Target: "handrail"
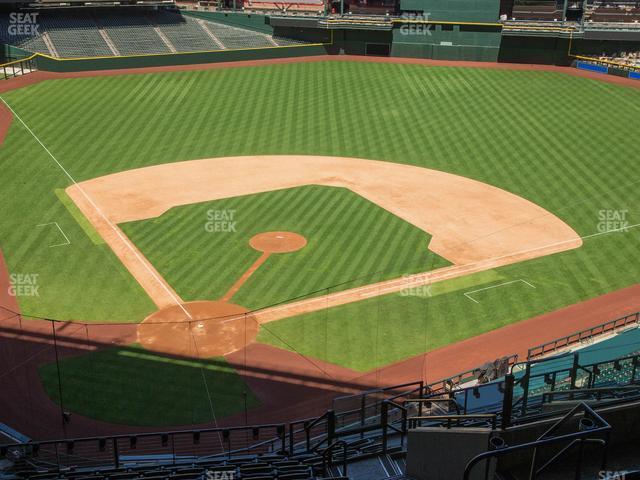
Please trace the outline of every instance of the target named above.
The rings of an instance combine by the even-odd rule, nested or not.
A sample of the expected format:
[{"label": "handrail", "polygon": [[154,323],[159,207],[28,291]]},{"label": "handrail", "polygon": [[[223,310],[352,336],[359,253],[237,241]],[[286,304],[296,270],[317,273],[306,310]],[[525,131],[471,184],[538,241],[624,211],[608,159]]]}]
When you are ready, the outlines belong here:
[{"label": "handrail", "polygon": [[[476,367],[441,380],[425,385],[425,390],[426,394],[433,394],[439,391],[443,393],[448,393],[468,380],[473,377],[480,367]],[[511,368],[517,364],[518,354],[513,354],[503,357],[502,357]],[[440,386],[437,389],[436,386]]]},{"label": "handrail", "polygon": [[34,61],[35,55],[19,59],[0,65],[0,69],[5,80],[15,77],[20,76],[31,73],[35,70]]},{"label": "handrail", "polygon": [[33,55],[24,58],[13,60],[3,64],[0,64],[0,68],[5,67],[6,67],[22,62],[32,60],[38,55],[36,54],[31,54]]},{"label": "handrail", "polygon": [[[401,445],[404,445],[404,437],[408,430],[408,409],[404,406],[397,403],[392,400],[383,402],[381,415],[382,435],[382,452],[386,455],[388,446],[388,429],[390,428],[401,434]],[[389,421],[389,407],[393,407],[399,409],[401,412],[401,424],[400,429],[393,426]]]},{"label": "handrail", "polygon": [[563,448],[544,464],[539,468],[534,471],[536,476],[540,474],[547,469],[566,454],[572,450],[576,445],[586,443],[584,442],[594,443],[598,443],[604,447],[605,443],[603,439],[591,439],[587,438],[582,440],[576,438],[566,446]]},{"label": "handrail", "polygon": [[402,388],[416,385],[423,386],[425,382],[419,381],[415,381],[411,382],[408,382],[401,384],[388,387],[383,387],[366,390],[360,392],[355,394],[344,395],[333,398],[333,405],[335,406],[336,402],[343,401],[350,399],[356,399],[365,396],[371,395],[377,393],[383,393],[392,390],[397,390]]},{"label": "handrail", "polygon": [[326,450],[322,453],[322,473],[324,477],[328,474],[327,464],[328,462],[329,466],[333,463],[332,460],[333,451],[337,446],[342,446],[343,450],[343,470],[342,475],[347,477],[348,455],[348,444],[343,440],[337,440],[337,441],[328,446]]},{"label": "handrail", "polygon": [[[625,361],[630,360],[636,364],[640,364],[640,354],[635,354],[622,357],[618,357],[614,359],[604,360],[596,362],[589,364],[581,365],[577,364],[576,368],[580,369],[588,373],[593,373],[593,368],[603,365],[612,363],[616,363],[620,364]],[[544,372],[533,374],[528,374],[532,378],[536,378],[545,376],[550,375],[554,373],[559,373],[573,370],[574,369],[573,365],[568,367],[564,367],[550,372]],[[555,357],[556,360],[559,357]]]},{"label": "handrail", "polygon": [[27,445],[37,444],[43,446],[70,442],[68,441],[81,442],[88,441],[113,440],[130,439],[133,437],[139,439],[151,437],[159,437],[162,435],[166,435],[170,436],[175,435],[218,433],[223,433],[226,431],[236,431],[262,429],[284,427],[286,424],[264,424],[247,426],[208,428],[203,429],[181,430],[128,434],[124,434],[98,437],[81,437],[70,439],[66,439],[48,440],[35,442],[10,444],[2,445],[4,447],[23,447]]},{"label": "handrail", "polygon": [[[528,361],[533,359],[572,345],[612,331],[616,332],[616,329],[625,327],[633,323],[640,324],[640,312],[636,312],[631,314],[601,323],[592,327],[575,332],[570,334],[533,347],[528,349],[527,356]],[[592,61],[598,60],[587,57],[575,56],[575,58],[584,59],[588,59]],[[547,346],[554,346],[547,351]],[[622,321],[622,325],[617,324]],[[572,341],[575,337],[577,339]]]},{"label": "handrail", "polygon": [[560,390],[542,393],[542,404],[549,403],[556,399],[553,397],[562,396],[568,396],[569,400],[573,400],[576,395],[584,395],[595,394],[596,400],[601,400],[603,395],[609,393],[615,394],[615,392],[640,392],[640,384],[636,385],[629,385],[610,387],[602,387],[582,389]]},{"label": "handrail", "polygon": [[426,408],[430,408],[432,403],[448,403],[453,405],[456,411],[456,414],[460,415],[460,407],[457,401],[453,398],[423,398],[419,399],[410,399],[403,401],[404,406],[408,403],[419,403],[419,417],[422,413],[422,405],[425,404]]},{"label": "handrail", "polygon": [[[468,480],[474,467],[483,460],[488,462],[493,458],[502,457],[517,451],[534,449],[529,479],[535,479],[538,473],[547,466],[548,462],[540,469],[536,469],[536,454],[539,447],[560,443],[569,440],[577,439],[581,442],[594,440],[588,438],[598,434],[604,434],[602,464],[602,470],[606,470],[606,454],[611,426],[599,415],[585,403],[581,403],[568,412],[535,441],[509,447],[505,446],[479,454],[469,461],[465,467],[463,480]],[[576,432],[548,437],[575,416],[581,409],[583,414],[582,419],[589,419],[594,422],[589,426],[581,421]],[[581,468],[582,456],[580,454],[577,464],[577,473],[576,478],[580,478],[579,472]],[[485,479],[489,471],[488,467],[485,472]]]},{"label": "handrail", "polygon": [[[295,448],[306,447],[307,453],[316,452],[324,445],[331,445],[338,439],[357,434],[381,429],[384,442],[390,429],[402,435],[406,435],[408,423],[414,425],[421,421],[438,421],[449,426],[456,420],[459,424],[464,421],[490,420],[495,429],[497,418],[502,418],[503,428],[505,423],[505,409],[519,404],[522,400],[513,401],[505,391],[503,401],[503,417],[494,414],[448,415],[422,417],[422,414],[410,419],[408,405],[415,403],[421,407],[426,404],[445,402],[453,405],[457,412],[461,412],[461,406],[452,398],[430,398],[434,390],[422,391],[426,396],[419,398],[405,398],[399,402],[395,401],[400,397],[406,396],[408,392],[381,400],[381,411],[372,417],[372,421],[359,427],[357,419],[342,428],[337,428],[336,419],[341,417],[332,410],[327,411],[322,416],[281,424],[270,424],[221,428],[209,428],[197,430],[182,430],[119,435],[106,437],[88,437],[75,439],[53,440],[23,444],[17,443],[0,446],[0,456],[5,455],[9,448],[27,448],[36,453],[42,447],[53,446],[56,451],[74,444],[93,442],[89,447],[97,450],[99,444],[103,446],[108,442],[113,443],[114,449],[118,447],[119,442],[138,440],[156,438],[158,450],[163,437],[162,447],[166,447],[166,438],[181,440],[191,435],[199,437],[209,433],[219,434],[223,442],[220,453],[210,453],[211,458],[259,450],[278,451],[293,453]],[[635,381],[637,368],[640,364],[640,354],[602,361],[586,366],[577,364],[574,353],[574,364],[561,369],[574,377],[576,372],[583,370],[590,374],[589,380],[584,386],[592,389],[599,373],[598,365],[608,364],[617,370],[633,368],[631,379]],[[232,432],[245,432],[247,441],[253,432],[254,443],[242,445],[237,444],[245,437],[234,436]],[[524,379],[529,381],[533,378],[550,375],[554,382],[553,371],[533,375],[529,370]],[[475,386],[454,391],[456,395],[460,392],[470,392],[481,387]],[[401,417],[394,417],[391,421],[388,416],[391,411],[400,413]],[[404,385],[382,389],[387,392],[412,384]],[[267,430],[264,435],[272,438],[265,440],[259,439],[262,430]],[[527,363],[527,365],[548,362],[552,358]],[[469,373],[479,369],[474,369],[452,378],[463,378]],[[321,426],[321,431],[312,437],[313,429]],[[156,444],[152,441],[144,443],[154,450]],[[85,454],[86,460],[93,461],[97,459]],[[449,378],[438,383],[448,385]],[[114,459],[118,462],[118,454],[114,451]],[[64,462],[59,457],[57,461],[63,466]],[[416,394],[421,388],[410,390]],[[452,395],[453,390],[448,389],[447,394]],[[507,424],[512,416],[509,414]],[[269,429],[277,430],[272,433]],[[420,381],[413,384],[420,385]]]},{"label": "handrail", "polygon": [[491,420],[492,430],[495,430],[497,423],[497,414],[466,414],[464,415],[443,415],[429,416],[413,417],[409,418],[409,422],[412,427],[410,428],[416,428],[418,422],[427,421],[446,421],[446,428],[450,430],[452,421],[455,419],[458,426],[462,420]]}]

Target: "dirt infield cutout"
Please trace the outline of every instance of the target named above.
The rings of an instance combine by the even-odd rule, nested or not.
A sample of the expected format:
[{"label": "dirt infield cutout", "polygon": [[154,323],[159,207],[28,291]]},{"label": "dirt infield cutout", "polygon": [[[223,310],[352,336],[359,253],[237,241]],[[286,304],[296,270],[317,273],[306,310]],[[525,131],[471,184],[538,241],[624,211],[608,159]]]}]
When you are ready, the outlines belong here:
[{"label": "dirt infield cutout", "polygon": [[268,254],[275,253],[288,253],[297,251],[305,247],[308,241],[303,236],[293,232],[285,232],[277,231],[275,232],[266,232],[253,236],[249,243],[251,247],[258,251]]},{"label": "dirt infield cutout", "polygon": [[243,307],[224,301],[200,301],[184,303],[182,307],[188,311],[191,318],[186,317],[182,308],[177,305],[159,310],[145,319],[137,328],[138,342],[148,350],[168,354],[200,358],[222,356],[240,349],[253,342],[257,335],[259,326],[255,319]]},{"label": "dirt infield cutout", "polygon": [[277,231],[260,233],[251,238],[249,243],[252,248],[263,253],[257,261],[241,276],[221,299],[216,301],[202,301],[185,303],[164,308],[147,317],[138,327],[137,332],[138,342],[146,348],[153,351],[175,355],[196,357],[200,358],[225,355],[241,349],[254,341],[259,331],[259,323],[245,308],[229,302],[233,296],[253,273],[273,254],[289,253],[297,251],[305,247],[307,243],[306,237],[292,232]]},{"label": "dirt infield cutout", "polygon": [[[575,231],[554,215],[526,199],[479,181],[431,169],[395,163],[354,158],[311,156],[248,156],[215,158],[164,164],[121,172],[85,181],[67,188],[68,194],[160,309],[169,312],[180,309],[184,320],[190,320],[191,304],[182,302],[168,283],[118,227],[118,223],[154,218],[176,206],[312,184],[347,188],[431,235],[430,250],[450,261],[452,266],[269,308],[252,313],[252,319],[259,324],[398,291],[408,287],[428,284],[580,247],[583,242]],[[295,251],[306,246],[306,239],[292,232],[267,232],[251,238],[250,245],[263,254],[220,301],[226,304],[249,276],[272,254]],[[205,308],[207,317],[222,316],[215,305]],[[222,341],[213,335],[201,334],[201,343]],[[229,312],[243,322],[244,312]],[[228,350],[212,346],[211,351]]]}]

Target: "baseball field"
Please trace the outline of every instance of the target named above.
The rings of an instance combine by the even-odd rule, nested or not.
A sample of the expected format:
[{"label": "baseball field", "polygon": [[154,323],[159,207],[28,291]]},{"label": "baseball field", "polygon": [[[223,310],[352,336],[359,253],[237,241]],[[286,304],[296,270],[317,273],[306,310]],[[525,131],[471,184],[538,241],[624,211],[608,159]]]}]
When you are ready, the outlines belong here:
[{"label": "baseball field", "polygon": [[640,110],[640,90],[551,71],[456,67],[349,61],[324,61],[49,80],[0,94],[13,119],[0,151],[2,194],[0,246],[24,322],[57,319],[74,328],[129,327],[126,339],[36,365],[47,396],[78,415],[116,424],[159,426],[210,422],[268,404],[268,397],[238,365],[240,355],[264,349],[354,377],[526,319],[635,284],[640,263],[640,202],[637,121]]}]

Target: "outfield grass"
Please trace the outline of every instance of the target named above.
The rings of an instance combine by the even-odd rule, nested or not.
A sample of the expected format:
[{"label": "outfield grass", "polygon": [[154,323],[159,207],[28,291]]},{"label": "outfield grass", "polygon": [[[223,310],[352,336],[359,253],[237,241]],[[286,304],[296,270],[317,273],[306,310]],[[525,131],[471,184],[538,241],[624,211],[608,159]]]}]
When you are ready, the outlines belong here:
[{"label": "outfield grass", "polygon": [[[60,369],[64,408],[76,413],[112,423],[141,426],[173,426],[211,422],[213,426],[216,419],[238,413],[258,405],[258,401],[241,379],[223,358],[204,360],[184,360],[157,355],[146,351],[136,344],[129,347],[107,349],[60,361]],[[47,392],[55,402],[60,403],[57,363],[50,363],[40,367],[40,375]]]},{"label": "outfield grass", "polygon": [[[120,226],[184,300],[218,299],[223,296],[242,274],[257,260],[261,253],[250,247],[249,240],[256,234],[267,231],[292,231],[302,235],[309,241],[303,249],[292,253],[272,255],[248,280],[231,300],[250,309],[257,309],[315,292],[326,293],[323,289],[335,285],[334,290],[354,287],[386,279],[446,266],[451,264],[427,249],[431,236],[347,189],[312,185],[178,207],[155,219],[132,222]],[[218,212],[227,219],[233,217],[233,223],[223,224],[233,231],[209,232],[206,227],[210,212]]]},{"label": "outfield grass", "polygon": [[[442,170],[480,180],[527,198],[563,219],[581,235],[598,234],[601,210],[627,211],[626,222],[640,224],[637,149],[637,121],[640,110],[640,91],[558,73],[340,62],[330,62],[50,81],[2,95],[78,181],[135,167],[189,159],[241,155],[300,154],[358,157],[404,163]],[[640,265],[639,230],[622,233],[590,238],[577,250],[498,269],[498,274],[506,280],[524,278],[536,286],[535,291],[500,289],[475,304],[455,289],[429,300],[391,296],[326,312],[324,328],[320,313],[267,326],[287,347],[341,364],[364,369],[636,283]],[[0,244],[14,273],[40,273],[40,297],[20,297],[20,304],[29,314],[94,321],[138,321],[154,307],[105,245],[95,245],[53,192],[71,183],[17,121],[0,151],[0,171],[12,181],[3,183]],[[70,237],[71,247],[47,248],[34,225],[56,220]],[[377,342],[383,345],[374,356],[369,352],[370,336],[356,333],[370,327],[372,303],[386,313]],[[336,339],[321,347],[315,344],[321,328],[335,332]],[[412,312],[427,312],[414,319]]]}]

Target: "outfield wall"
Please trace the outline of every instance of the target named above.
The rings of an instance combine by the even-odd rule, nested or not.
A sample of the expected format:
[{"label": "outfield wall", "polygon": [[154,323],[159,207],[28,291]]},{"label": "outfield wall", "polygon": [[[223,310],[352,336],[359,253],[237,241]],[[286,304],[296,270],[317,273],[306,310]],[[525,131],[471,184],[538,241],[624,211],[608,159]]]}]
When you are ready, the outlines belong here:
[{"label": "outfield wall", "polygon": [[[503,32],[501,24],[495,22],[500,3],[495,0],[480,4],[474,0],[457,0],[452,4],[436,0],[404,0],[403,8],[415,7],[413,15],[389,21],[388,25],[365,27],[344,23],[331,30],[316,17],[270,17],[262,14],[221,12],[183,12],[187,15],[268,34],[306,41],[309,45],[224,50],[188,53],[69,59],[57,59],[44,55],[37,55],[37,65],[40,70],[58,72],[155,67],[335,54],[365,55],[370,54],[455,61],[460,60],[517,63],[548,64],[570,66],[577,55],[593,56],[620,51],[640,50],[640,40],[616,39],[572,38],[573,33],[561,29],[557,31],[526,33]],[[2,63],[28,56],[30,52],[5,44],[0,50]],[[474,19],[468,23],[461,19]]]},{"label": "outfield wall", "polygon": [[12,45],[0,44],[0,63],[6,63],[12,61],[21,59],[26,58],[32,55],[32,52],[28,51]]},{"label": "outfield wall", "polygon": [[327,49],[321,44],[314,45],[277,47],[269,48],[229,50],[175,54],[147,55],[120,57],[104,57],[73,59],[57,59],[47,56],[37,55],[37,65],[39,70],[57,72],[66,72],[119,69],[155,67],[212,63],[296,57],[322,55],[327,54]]},{"label": "outfield wall", "polygon": [[401,25],[393,30],[393,44],[391,52],[392,56],[401,57],[426,58],[443,60],[498,61],[501,39],[501,27],[490,25],[449,24],[430,24],[428,30],[417,29],[411,25]]},{"label": "outfield wall", "polygon": [[503,35],[501,40],[498,61],[512,63],[548,64],[566,66],[571,65],[576,56],[598,56],[604,53],[610,55],[622,51],[640,50],[640,41],[600,40],[567,37],[566,35],[546,36],[526,35]]},{"label": "outfield wall", "polygon": [[550,64],[555,65],[570,65],[571,61],[569,54],[571,39],[557,36],[537,36],[533,35],[505,36],[503,34],[498,57],[498,62],[515,63]]}]

